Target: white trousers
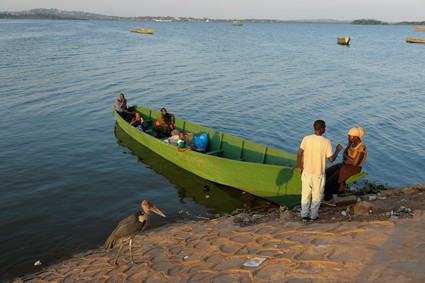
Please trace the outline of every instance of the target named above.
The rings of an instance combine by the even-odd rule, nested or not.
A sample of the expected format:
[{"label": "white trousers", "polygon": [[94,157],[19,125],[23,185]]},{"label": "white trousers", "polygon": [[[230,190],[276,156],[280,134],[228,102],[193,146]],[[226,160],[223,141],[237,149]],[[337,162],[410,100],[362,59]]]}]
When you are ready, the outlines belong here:
[{"label": "white trousers", "polygon": [[323,195],[325,184],[325,175],[314,175],[303,172],[301,177],[302,183],[301,209],[301,216],[306,217],[311,216],[309,217],[313,219],[319,217],[319,210],[321,202]]}]

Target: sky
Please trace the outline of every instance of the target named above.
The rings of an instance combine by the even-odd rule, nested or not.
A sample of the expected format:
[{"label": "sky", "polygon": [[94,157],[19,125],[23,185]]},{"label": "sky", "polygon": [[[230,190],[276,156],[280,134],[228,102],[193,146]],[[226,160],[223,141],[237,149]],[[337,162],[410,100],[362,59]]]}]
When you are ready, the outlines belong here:
[{"label": "sky", "polygon": [[51,8],[70,11],[81,11],[116,16],[170,16],[220,19],[264,19],[287,20],[306,20],[329,19],[341,20],[372,19],[388,22],[415,21],[425,21],[425,0],[152,0],[148,1],[144,0],[0,0],[0,11],[22,11],[37,8]]}]

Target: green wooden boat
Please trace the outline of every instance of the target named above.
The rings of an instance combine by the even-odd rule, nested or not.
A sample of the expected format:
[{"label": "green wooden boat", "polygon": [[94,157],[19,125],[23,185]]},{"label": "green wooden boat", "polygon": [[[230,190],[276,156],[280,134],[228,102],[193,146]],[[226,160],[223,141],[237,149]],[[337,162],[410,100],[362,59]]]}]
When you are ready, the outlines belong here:
[{"label": "green wooden boat", "polygon": [[209,141],[206,154],[192,151],[179,152],[176,147],[153,136],[153,123],[161,112],[134,105],[132,111],[138,111],[145,121],[146,132],[141,131],[124,120],[118,113],[114,111],[116,121],[122,129],[140,143],[159,155],[180,167],[205,179],[213,182],[236,188],[266,199],[281,205],[291,206],[300,202],[301,186],[301,178],[297,168],[296,155],[261,145],[180,119],[176,116],[175,123],[176,129],[197,134],[204,132],[209,134]]},{"label": "green wooden boat", "polygon": [[[144,120],[146,132],[141,131],[127,122],[115,110],[114,113],[117,124],[129,135],[138,142],[174,164],[204,179],[220,184],[233,187],[281,205],[292,206],[300,203],[301,189],[301,177],[297,168],[297,159],[296,155],[258,144],[180,119],[176,116],[175,123],[175,128],[181,131],[191,132],[197,135],[203,132],[208,133],[209,141],[206,154],[192,151],[179,152],[175,146],[156,138],[152,129],[154,122],[161,112],[134,105],[130,111],[140,113]],[[350,182],[355,181],[367,175],[366,173],[362,172],[351,178]]]}]

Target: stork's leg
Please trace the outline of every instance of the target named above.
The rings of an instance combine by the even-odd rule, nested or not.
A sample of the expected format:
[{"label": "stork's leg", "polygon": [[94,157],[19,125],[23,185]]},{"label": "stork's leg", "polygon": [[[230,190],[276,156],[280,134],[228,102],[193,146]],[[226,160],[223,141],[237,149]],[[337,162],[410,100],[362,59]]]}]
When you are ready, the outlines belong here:
[{"label": "stork's leg", "polygon": [[135,262],[133,258],[132,251],[132,239],[130,239],[129,243],[129,247],[131,259],[134,264],[135,264]]},{"label": "stork's leg", "polygon": [[122,249],[123,245],[123,244],[122,242],[118,251],[115,259],[114,264],[117,265],[117,260],[120,253]]}]

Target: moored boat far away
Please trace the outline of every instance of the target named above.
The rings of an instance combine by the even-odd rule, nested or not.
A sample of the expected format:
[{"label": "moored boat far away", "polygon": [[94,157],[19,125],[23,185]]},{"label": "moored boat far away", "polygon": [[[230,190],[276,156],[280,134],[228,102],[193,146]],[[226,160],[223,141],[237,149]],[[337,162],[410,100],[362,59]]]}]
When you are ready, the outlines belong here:
[{"label": "moored boat far away", "polygon": [[408,43],[416,43],[425,44],[425,39],[419,39],[407,38],[406,41]]},{"label": "moored boat far away", "polygon": [[301,177],[297,168],[296,155],[261,145],[180,119],[176,117],[174,127],[178,130],[192,133],[196,136],[201,133],[208,133],[208,146],[205,154],[194,151],[179,152],[175,146],[161,139],[156,138],[153,124],[160,113],[143,107],[135,106],[130,111],[140,113],[144,120],[145,132],[141,131],[137,128],[132,126],[115,111],[114,113],[117,124],[128,134],[141,144],[176,165],[204,179],[241,190],[281,205],[292,206],[300,203],[301,185]]},{"label": "moored boat far away", "polygon": [[425,27],[418,27],[413,30],[415,31],[425,31]]},{"label": "moored boat far away", "polygon": [[145,29],[141,28],[143,29],[131,29],[130,32],[144,34],[154,34],[155,30],[153,28],[149,29]]},{"label": "moored boat far away", "polygon": [[349,37],[344,37],[342,38],[337,38],[337,43],[341,45],[349,45],[351,38]]}]

